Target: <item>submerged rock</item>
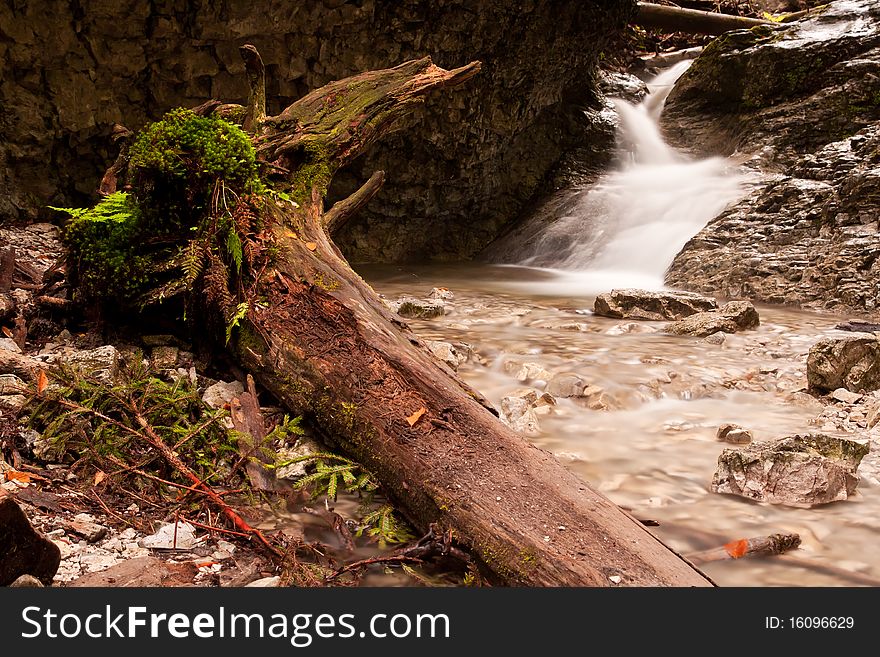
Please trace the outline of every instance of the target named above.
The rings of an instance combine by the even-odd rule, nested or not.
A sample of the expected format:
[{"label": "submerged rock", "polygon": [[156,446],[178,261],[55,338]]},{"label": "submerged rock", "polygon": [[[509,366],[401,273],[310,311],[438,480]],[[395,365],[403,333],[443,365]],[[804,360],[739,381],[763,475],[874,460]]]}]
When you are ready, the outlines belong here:
[{"label": "submerged rock", "polygon": [[880,341],[874,334],[856,334],[839,338],[827,338],[819,340],[810,348],[807,360],[807,379],[810,388],[820,392],[830,392],[842,388],[854,392],[864,392],[880,388]]},{"label": "submerged rock", "polygon": [[710,487],[714,492],[732,494],[770,503],[801,507],[807,507],[846,499],[855,492],[859,481],[857,469],[862,459],[869,451],[869,445],[821,434],[791,436],[772,441],[754,443],[743,450],[725,449],[719,457],[717,468]]},{"label": "submerged rock", "polygon": [[515,431],[528,435],[533,435],[541,432],[537,416],[550,413],[556,404],[555,398],[549,393],[541,393],[532,389],[521,389],[503,398],[501,402],[501,419]]},{"label": "submerged rock", "polygon": [[26,574],[34,576],[45,585],[50,585],[60,563],[60,550],[56,545],[33,529],[26,515],[12,498],[5,497],[0,500],[0,586],[7,586]]},{"label": "submerged rock", "polygon": [[413,297],[402,297],[396,301],[388,304],[392,311],[403,317],[417,319],[428,319],[443,316],[445,313],[445,306],[443,301],[439,299],[427,300],[429,299],[420,299]]},{"label": "submerged rock", "polygon": [[546,387],[547,392],[556,397],[568,398],[581,396],[588,384],[585,380],[575,373],[559,373],[552,377],[549,381]]},{"label": "submerged rock", "polygon": [[622,289],[598,295],[594,303],[594,314],[607,317],[658,321],[669,320],[678,320],[697,313],[717,309],[717,304],[714,299],[689,292],[660,292],[632,289]]}]

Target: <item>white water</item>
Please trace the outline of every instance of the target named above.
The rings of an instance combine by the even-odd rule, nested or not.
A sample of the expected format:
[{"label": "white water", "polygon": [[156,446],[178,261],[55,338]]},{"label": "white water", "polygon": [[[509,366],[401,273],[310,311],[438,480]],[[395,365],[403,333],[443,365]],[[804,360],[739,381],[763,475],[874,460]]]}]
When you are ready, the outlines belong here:
[{"label": "white water", "polygon": [[551,275],[542,282],[528,284],[531,293],[591,294],[626,287],[662,290],[666,271],[682,247],[712,219],[744,194],[745,174],[725,158],[692,159],[665,144],[659,129],[658,120],[664,104],[675,82],[692,62],[685,60],[657,76],[648,86],[650,93],[640,105],[633,105],[621,100],[613,101],[620,120],[620,141],[624,155],[617,170],[605,175],[592,187],[572,191],[578,198],[568,212],[549,225],[532,245],[528,254],[520,260],[519,265],[542,268]]}]

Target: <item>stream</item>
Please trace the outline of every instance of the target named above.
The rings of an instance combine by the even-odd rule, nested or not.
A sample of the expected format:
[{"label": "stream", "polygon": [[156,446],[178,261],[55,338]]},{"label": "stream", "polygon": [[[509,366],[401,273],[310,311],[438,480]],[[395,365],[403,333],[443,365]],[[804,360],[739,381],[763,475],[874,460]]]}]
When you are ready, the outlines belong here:
[{"label": "stream", "polygon": [[[717,547],[731,540],[781,533],[799,533],[802,546],[790,556],[710,562],[700,567],[721,586],[843,586],[880,580],[880,551],[874,549],[880,530],[880,467],[874,451],[861,463],[859,491],[850,500],[807,509],[766,504],[709,491],[719,453],[730,446],[716,439],[718,426],[732,422],[753,431],[755,441],[814,430],[864,440],[864,410],[819,400],[806,393],[806,355],[811,345],[823,337],[843,334],[833,328],[846,317],[760,305],[760,328],[714,340],[664,334],[663,323],[616,320],[592,315],[594,295],[617,288],[663,289],[663,275],[680,248],[723,208],[748,192],[751,175],[726,159],[693,160],[665,145],[655,123],[670,88],[689,63],[683,62],[649,83],[650,95],[638,106],[615,101],[620,121],[620,165],[592,186],[567,190],[566,211],[548,222],[546,218],[509,236],[501,262],[356,267],[365,280],[390,301],[402,295],[424,296],[433,288],[448,288],[453,294],[442,317],[409,322],[422,339],[448,341],[471,353],[458,374],[500,409],[502,398],[526,387],[542,392],[550,375],[572,372],[603,391],[594,405],[559,396],[527,438],[547,450],[616,503],[660,525],[651,528],[667,545],[684,554]],[[526,365],[545,374],[527,379],[521,372]]]}]

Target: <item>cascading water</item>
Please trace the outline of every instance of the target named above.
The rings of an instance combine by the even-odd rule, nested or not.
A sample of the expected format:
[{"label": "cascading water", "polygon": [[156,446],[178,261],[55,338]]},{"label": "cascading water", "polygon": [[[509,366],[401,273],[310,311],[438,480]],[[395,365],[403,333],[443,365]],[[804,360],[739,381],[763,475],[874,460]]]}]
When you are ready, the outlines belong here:
[{"label": "cascading water", "polygon": [[745,175],[724,158],[692,159],[678,152],[664,142],[657,124],[663,105],[675,82],[692,62],[684,61],[663,72],[648,84],[649,94],[640,105],[633,105],[621,100],[613,100],[620,122],[621,162],[616,170],[607,174],[591,187],[570,190],[571,199],[557,206],[567,210],[539,231],[536,237],[506,253],[506,262],[542,269],[551,276],[528,287],[538,294],[542,290],[555,294],[586,295],[623,287],[658,289],[663,287],[665,272],[685,243],[728,205],[743,195]]}]

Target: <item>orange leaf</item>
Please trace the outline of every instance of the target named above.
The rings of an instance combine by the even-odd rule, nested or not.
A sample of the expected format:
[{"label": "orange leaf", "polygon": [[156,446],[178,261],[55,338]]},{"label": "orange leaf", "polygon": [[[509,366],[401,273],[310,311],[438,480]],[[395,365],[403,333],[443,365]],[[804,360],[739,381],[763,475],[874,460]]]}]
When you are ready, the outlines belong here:
[{"label": "orange leaf", "polygon": [[6,481],[18,481],[27,484],[31,482],[31,476],[29,473],[12,470],[10,470],[5,473]]},{"label": "orange leaf", "polygon": [[95,474],[93,482],[93,486],[97,486],[106,478],[106,474],[102,471],[98,470]]},{"label": "orange leaf", "polygon": [[729,556],[735,559],[742,557],[747,553],[748,547],[748,540],[746,539],[739,540],[730,542],[724,545],[724,548]]},{"label": "orange leaf", "polygon": [[44,370],[39,370],[37,377],[37,394],[42,394],[48,386],[48,377]]},{"label": "orange leaf", "polygon": [[419,420],[427,411],[426,407],[421,407],[421,408],[406,418],[410,426],[414,426]]},{"label": "orange leaf", "polygon": [[305,244],[307,248],[311,251],[315,251],[317,248],[317,243],[313,242],[306,242]]},{"label": "orange leaf", "polygon": [[9,338],[13,338],[14,334],[12,330],[5,326],[3,326],[2,329],[3,333]]}]

